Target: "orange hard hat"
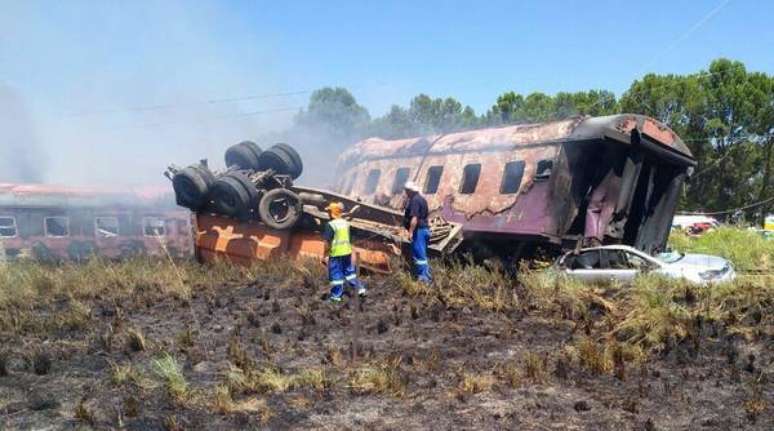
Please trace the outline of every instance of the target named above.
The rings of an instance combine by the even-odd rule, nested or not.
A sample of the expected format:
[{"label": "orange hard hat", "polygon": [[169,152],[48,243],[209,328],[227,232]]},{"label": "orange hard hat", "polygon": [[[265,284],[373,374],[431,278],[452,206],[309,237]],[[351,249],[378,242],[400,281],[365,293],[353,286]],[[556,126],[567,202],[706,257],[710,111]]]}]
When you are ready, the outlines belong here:
[{"label": "orange hard hat", "polygon": [[342,213],[343,213],[344,207],[343,203],[339,202],[331,202],[325,209],[328,211],[331,216],[331,217],[336,218],[341,217]]}]

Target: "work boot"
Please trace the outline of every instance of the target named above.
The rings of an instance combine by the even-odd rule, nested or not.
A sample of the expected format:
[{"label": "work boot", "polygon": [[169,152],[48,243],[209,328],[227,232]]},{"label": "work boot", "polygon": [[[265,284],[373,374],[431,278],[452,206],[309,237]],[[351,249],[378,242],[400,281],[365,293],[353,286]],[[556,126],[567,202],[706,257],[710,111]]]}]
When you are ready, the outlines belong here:
[{"label": "work boot", "polygon": [[342,303],[343,299],[342,296],[333,296],[329,297],[328,301],[333,304],[338,304]]},{"label": "work boot", "polygon": [[367,289],[364,287],[362,286],[357,289],[357,295],[360,297],[365,297],[367,294]]}]

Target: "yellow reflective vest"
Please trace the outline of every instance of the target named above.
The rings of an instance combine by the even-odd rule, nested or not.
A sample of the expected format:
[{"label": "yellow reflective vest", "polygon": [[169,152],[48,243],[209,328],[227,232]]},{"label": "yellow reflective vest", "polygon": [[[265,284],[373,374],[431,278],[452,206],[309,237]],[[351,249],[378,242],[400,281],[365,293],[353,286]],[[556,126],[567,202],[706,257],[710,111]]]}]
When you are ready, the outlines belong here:
[{"label": "yellow reflective vest", "polygon": [[333,238],[331,242],[330,253],[329,253],[331,257],[336,257],[350,255],[352,252],[352,248],[350,240],[350,225],[345,219],[335,219],[328,222],[333,232]]}]

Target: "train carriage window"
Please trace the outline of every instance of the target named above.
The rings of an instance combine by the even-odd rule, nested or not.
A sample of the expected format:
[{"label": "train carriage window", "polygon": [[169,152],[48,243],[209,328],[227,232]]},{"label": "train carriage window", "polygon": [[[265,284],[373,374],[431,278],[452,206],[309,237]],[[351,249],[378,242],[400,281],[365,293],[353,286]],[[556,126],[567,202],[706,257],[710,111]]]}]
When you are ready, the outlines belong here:
[{"label": "train carriage window", "polygon": [[344,194],[348,195],[352,193],[355,184],[357,179],[357,172],[354,172],[350,178],[348,184],[346,188],[346,190],[344,190]]},{"label": "train carriage window", "polygon": [[96,217],[95,222],[95,233],[97,237],[104,238],[110,238],[115,237],[119,235],[119,223],[117,217]]},{"label": "train carriage window", "polygon": [[509,194],[518,193],[523,176],[525,167],[525,161],[512,161],[507,163],[506,163],[503,175],[500,191],[501,194]]},{"label": "train carriage window", "polygon": [[475,164],[470,164],[465,166],[463,170],[463,176],[460,187],[460,194],[471,194],[475,192],[480,175],[481,167],[480,162]]},{"label": "train carriage window", "polygon": [[17,234],[16,219],[12,216],[0,216],[0,237],[15,237]]},{"label": "train carriage window", "polygon": [[424,187],[424,194],[435,194],[438,189],[443,171],[443,166],[430,166],[427,172],[427,176]]},{"label": "train carriage window", "polygon": [[143,220],[143,232],[144,236],[157,237],[166,236],[165,222],[163,219],[156,217],[144,217]]},{"label": "train carriage window", "polygon": [[65,237],[69,236],[69,217],[47,217],[44,219],[45,235],[51,237]]},{"label": "train carriage window", "polygon": [[401,193],[404,186],[407,181],[409,176],[410,170],[409,168],[399,168],[396,172],[395,180],[394,180],[392,188],[392,194],[396,194]]},{"label": "train carriage window", "polygon": [[542,180],[547,179],[551,176],[553,165],[553,160],[540,160],[537,164],[535,179]]},{"label": "train carriage window", "polygon": [[376,191],[381,173],[380,169],[372,169],[368,174],[366,181],[364,193],[367,194],[372,194]]}]

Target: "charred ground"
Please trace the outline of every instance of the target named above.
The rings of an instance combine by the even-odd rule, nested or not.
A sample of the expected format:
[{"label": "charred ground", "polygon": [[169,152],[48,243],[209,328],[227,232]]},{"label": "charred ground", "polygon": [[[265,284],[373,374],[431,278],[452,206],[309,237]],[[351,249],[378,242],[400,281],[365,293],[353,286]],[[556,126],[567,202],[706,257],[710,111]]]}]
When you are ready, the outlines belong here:
[{"label": "charred ground", "polygon": [[402,275],[367,278],[371,294],[363,301],[353,298],[339,307],[324,303],[323,267],[315,263],[268,262],[248,269],[221,265],[169,264],[142,260],[122,263],[92,262],[84,266],[49,267],[23,263],[2,269],[0,300],[0,428],[191,429],[255,428],[390,429],[770,429],[774,423],[772,372],[774,329],[771,279],[759,276],[713,291],[646,278],[633,287],[587,287],[524,269],[516,282],[496,268],[457,263],[436,267],[436,283],[431,289],[414,283]]}]

